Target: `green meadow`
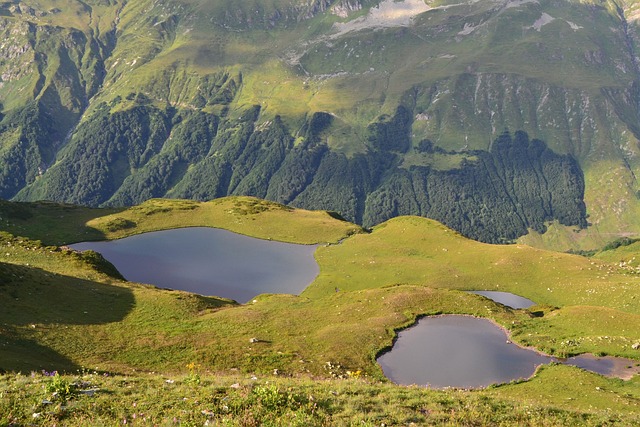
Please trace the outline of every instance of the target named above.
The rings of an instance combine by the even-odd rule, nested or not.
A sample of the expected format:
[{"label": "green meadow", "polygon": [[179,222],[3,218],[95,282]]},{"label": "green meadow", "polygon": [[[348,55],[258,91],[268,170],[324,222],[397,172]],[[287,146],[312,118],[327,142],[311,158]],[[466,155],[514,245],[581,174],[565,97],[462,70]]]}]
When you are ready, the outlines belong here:
[{"label": "green meadow", "polygon": [[[532,379],[478,390],[432,390],[392,385],[374,360],[392,344],[398,330],[414,323],[420,316],[453,313],[489,318],[509,331],[513,341],[560,357],[587,352],[640,359],[640,309],[635,301],[640,297],[639,272],[618,260],[550,252],[523,245],[489,245],[471,241],[432,220],[415,217],[399,217],[368,230],[343,221],[335,214],[294,209],[254,198],[222,198],[207,203],[157,199],[129,209],[93,210],[63,205],[3,203],[0,207],[3,232],[0,237],[0,341],[0,425],[122,425],[125,421],[137,425],[508,425],[631,425],[640,422],[640,384],[637,377],[627,381],[605,377],[568,366],[552,365],[540,368]],[[222,298],[202,296],[124,281],[110,264],[94,252],[76,253],[62,245],[87,239],[112,239],[149,231],[188,226],[215,226],[259,238],[320,245],[315,254],[321,274],[300,296],[265,294],[244,305]],[[538,304],[527,310],[512,310],[466,290],[502,290],[530,298]],[[616,248],[632,259],[633,244]],[[42,371],[62,373],[58,376],[43,375]]]}]

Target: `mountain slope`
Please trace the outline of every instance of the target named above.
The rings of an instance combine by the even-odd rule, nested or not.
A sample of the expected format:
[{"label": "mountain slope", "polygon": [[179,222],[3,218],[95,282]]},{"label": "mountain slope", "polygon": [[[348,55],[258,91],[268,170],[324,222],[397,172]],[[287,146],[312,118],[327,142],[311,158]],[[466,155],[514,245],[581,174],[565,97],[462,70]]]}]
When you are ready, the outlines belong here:
[{"label": "mountain slope", "polygon": [[[21,200],[49,199],[98,206],[132,205],[153,197],[184,197],[202,200],[229,194],[253,195],[296,206],[333,210],[368,227],[401,213],[433,217],[471,237],[486,241],[510,241],[533,230],[528,241],[539,245],[588,248],[640,229],[638,193],[639,95],[637,1],[381,1],[342,0],[237,2],[187,0],[122,2],[118,1],[43,1],[5,2],[0,13],[6,36],[0,93],[4,116],[0,125],[0,197]],[[529,185],[495,186],[495,175]],[[508,135],[515,147],[499,153]],[[554,220],[553,232],[540,236]]]}]

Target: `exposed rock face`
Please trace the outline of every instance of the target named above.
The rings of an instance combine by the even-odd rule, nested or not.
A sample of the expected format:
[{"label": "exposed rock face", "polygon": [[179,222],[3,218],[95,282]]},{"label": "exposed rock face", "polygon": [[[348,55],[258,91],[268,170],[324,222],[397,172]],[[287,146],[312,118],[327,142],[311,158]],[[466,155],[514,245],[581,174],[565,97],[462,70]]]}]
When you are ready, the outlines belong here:
[{"label": "exposed rock face", "polygon": [[4,43],[0,44],[0,66],[2,70],[1,77],[3,83],[17,80],[32,73],[34,65],[35,53],[30,42],[31,36],[35,29],[33,26],[25,22],[20,22],[10,21],[6,19],[0,19],[0,34]]},{"label": "exposed rock face", "polygon": [[362,5],[360,1],[356,0],[341,0],[331,7],[331,12],[336,15],[342,18],[346,18],[353,12],[358,11],[362,9]]}]

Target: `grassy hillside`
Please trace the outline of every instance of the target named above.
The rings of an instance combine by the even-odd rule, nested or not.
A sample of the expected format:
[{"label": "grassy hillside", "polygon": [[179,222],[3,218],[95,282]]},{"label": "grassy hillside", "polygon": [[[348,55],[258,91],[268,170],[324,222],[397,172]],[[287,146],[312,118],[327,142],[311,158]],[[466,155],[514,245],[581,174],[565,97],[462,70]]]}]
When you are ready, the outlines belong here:
[{"label": "grassy hillside", "polygon": [[[397,330],[413,323],[420,315],[458,313],[490,318],[510,330],[513,340],[559,356],[587,352],[640,358],[633,345],[640,340],[640,314],[635,303],[638,275],[626,268],[578,256],[549,252],[521,245],[504,246],[475,243],[431,220],[415,217],[395,218],[367,233],[352,234],[357,227],[330,218],[326,213],[291,210],[253,199],[231,198],[201,205],[190,202],[157,200],[129,210],[99,216],[99,210],[72,215],[77,226],[67,228],[69,242],[73,230],[82,233],[80,218],[94,216],[86,223],[115,237],[124,230],[109,231],[106,224],[132,224],[126,234],[185,224],[186,217],[202,226],[236,227],[245,234],[294,241],[343,242],[319,247],[316,256],[322,272],[301,296],[262,295],[244,306],[231,301],[125,282],[97,254],[81,254],[4,233],[0,253],[0,298],[11,303],[0,314],[0,369],[11,372],[64,370],[71,375],[58,378],[5,374],[1,382],[3,424],[22,423],[34,413],[42,414],[31,421],[45,425],[59,418],[70,425],[108,425],[116,420],[148,417],[146,423],[172,424],[174,417],[184,423],[226,422],[239,425],[264,422],[307,425],[401,424],[415,423],[558,425],[577,423],[588,425],[615,424],[628,425],[638,421],[640,396],[637,378],[630,381],[611,379],[563,366],[544,367],[532,380],[478,391],[435,391],[393,386],[386,383],[374,357],[390,346]],[[512,310],[460,290],[500,289],[526,296],[539,304],[528,310]],[[92,395],[74,394],[64,410],[49,393],[66,383],[78,382],[80,389],[100,389]],[[41,234],[36,217],[19,220],[26,234]],[[270,221],[286,219],[289,235],[277,229],[268,235]],[[51,221],[66,222],[55,207],[46,215]],[[9,204],[16,209],[35,206]],[[191,397],[175,405],[188,392]],[[48,398],[52,405],[38,403]]]}]

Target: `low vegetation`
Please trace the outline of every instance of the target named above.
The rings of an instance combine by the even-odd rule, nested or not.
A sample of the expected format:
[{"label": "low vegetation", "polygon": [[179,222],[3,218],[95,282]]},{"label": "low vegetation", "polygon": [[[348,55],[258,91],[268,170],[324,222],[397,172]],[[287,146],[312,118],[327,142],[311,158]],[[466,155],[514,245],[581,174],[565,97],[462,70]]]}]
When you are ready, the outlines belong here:
[{"label": "low vegetation", "polygon": [[[61,375],[51,372],[10,375],[0,375],[0,426],[32,425],[97,426],[129,425],[182,426],[223,425],[228,426],[337,426],[424,425],[511,425],[528,426],[579,425],[588,426],[631,425],[640,421],[637,411],[637,396],[631,396],[626,385],[608,383],[600,378],[560,366],[546,367],[533,381],[473,392],[452,390],[442,391],[430,390],[419,387],[399,387],[363,379],[319,380],[235,374],[221,375],[200,371],[198,380],[194,382],[192,374],[166,374],[140,373],[133,375],[115,375],[107,372],[83,371],[73,375]],[[539,393],[548,393],[554,385],[564,388],[557,401]]]}]

